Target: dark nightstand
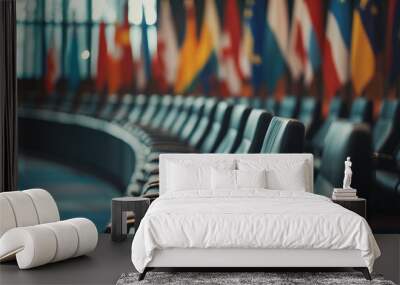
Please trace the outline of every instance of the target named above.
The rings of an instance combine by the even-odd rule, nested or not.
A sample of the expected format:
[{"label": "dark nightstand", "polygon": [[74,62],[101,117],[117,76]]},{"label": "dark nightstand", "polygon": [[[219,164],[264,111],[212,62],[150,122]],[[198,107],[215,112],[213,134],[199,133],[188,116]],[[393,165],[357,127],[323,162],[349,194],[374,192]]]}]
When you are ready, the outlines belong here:
[{"label": "dark nightstand", "polygon": [[362,198],[356,198],[358,199],[350,200],[342,200],[332,199],[333,202],[340,205],[345,208],[354,212],[366,219],[366,203],[367,203],[366,199]]},{"label": "dark nightstand", "polygon": [[111,237],[113,241],[122,241],[126,239],[127,235],[127,212],[133,211],[135,218],[134,227],[136,232],[138,228],[141,220],[144,216],[150,204],[150,199],[141,197],[121,197],[112,199],[111,208],[112,223],[111,232]]}]

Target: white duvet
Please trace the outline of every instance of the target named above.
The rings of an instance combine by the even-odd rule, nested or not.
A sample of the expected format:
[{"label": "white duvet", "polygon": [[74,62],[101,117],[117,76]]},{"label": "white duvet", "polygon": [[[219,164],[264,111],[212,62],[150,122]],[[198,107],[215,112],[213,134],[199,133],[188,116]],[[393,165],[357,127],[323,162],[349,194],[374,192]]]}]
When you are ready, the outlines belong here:
[{"label": "white duvet", "polygon": [[222,193],[218,196],[204,194],[200,197],[197,191],[187,191],[176,193],[166,193],[154,201],[143,219],[134,238],[132,246],[132,261],[136,269],[141,273],[152,258],[155,249],[175,248],[231,248],[316,249],[359,249],[367,267],[372,271],[374,260],[380,256],[380,252],[369,226],[362,217],[334,203],[328,198],[318,195],[305,192],[293,191],[280,191],[249,189],[232,192]]}]

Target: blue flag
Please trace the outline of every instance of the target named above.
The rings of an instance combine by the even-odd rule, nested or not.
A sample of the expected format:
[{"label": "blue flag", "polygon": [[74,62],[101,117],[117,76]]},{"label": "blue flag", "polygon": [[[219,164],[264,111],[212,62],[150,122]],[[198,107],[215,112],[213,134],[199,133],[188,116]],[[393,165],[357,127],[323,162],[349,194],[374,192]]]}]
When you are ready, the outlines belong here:
[{"label": "blue flag", "polygon": [[78,41],[76,28],[77,27],[73,26],[72,34],[68,56],[67,66],[68,74],[68,86],[69,90],[73,92],[75,91],[79,88],[80,80],[80,70],[79,61],[80,59]]},{"label": "blue flag", "polygon": [[266,4],[266,0],[256,0],[254,1],[246,1],[246,7],[245,12],[244,19],[250,27],[253,47],[250,58],[250,62],[252,66],[252,86],[256,93],[260,88],[262,84],[263,80],[263,72],[262,59],[264,38],[265,18]]},{"label": "blue flag", "polygon": [[144,73],[146,78],[145,81],[147,82],[150,80],[151,76],[151,57],[149,48],[148,37],[148,33],[146,21],[143,19],[141,27],[142,27],[142,40],[141,44],[142,52],[143,65],[142,68],[144,68]]}]

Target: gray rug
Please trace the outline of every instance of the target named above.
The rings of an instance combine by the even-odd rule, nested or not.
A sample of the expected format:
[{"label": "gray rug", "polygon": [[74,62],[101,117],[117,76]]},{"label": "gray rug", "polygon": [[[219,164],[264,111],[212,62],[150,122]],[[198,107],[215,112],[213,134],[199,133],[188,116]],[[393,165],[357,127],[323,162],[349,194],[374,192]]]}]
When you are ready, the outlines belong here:
[{"label": "gray rug", "polygon": [[176,285],[191,284],[211,284],[215,285],[219,284],[223,285],[244,284],[283,284],[287,285],[292,284],[326,284],[330,285],[361,284],[394,285],[392,281],[384,280],[382,276],[373,275],[373,281],[366,280],[360,272],[321,272],[317,273],[311,272],[148,272],[144,280],[138,282],[138,273],[134,273],[122,274],[116,285],[131,285],[138,284],[142,285],[149,284],[155,284],[159,285],[168,284]]}]

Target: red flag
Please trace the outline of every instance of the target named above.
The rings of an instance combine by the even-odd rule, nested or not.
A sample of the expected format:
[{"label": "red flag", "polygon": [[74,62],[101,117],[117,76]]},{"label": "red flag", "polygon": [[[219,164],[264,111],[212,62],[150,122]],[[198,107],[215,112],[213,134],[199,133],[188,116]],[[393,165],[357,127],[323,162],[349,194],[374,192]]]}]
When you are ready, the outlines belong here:
[{"label": "red flag", "polygon": [[46,59],[46,64],[45,85],[45,89],[48,95],[49,94],[53,93],[55,87],[56,77],[57,66],[56,65],[56,52],[54,47],[53,46],[48,49],[48,51]]},{"label": "red flag", "polygon": [[221,42],[222,52],[221,65],[224,83],[221,91],[226,93],[226,88],[228,89],[230,94],[239,95],[241,90],[242,80],[244,79],[244,75],[241,69],[240,60],[240,50],[241,30],[240,17],[236,1],[226,1],[223,31]]},{"label": "red flag", "polygon": [[121,87],[127,90],[131,89],[133,85],[134,71],[134,64],[131,45],[130,36],[130,27],[128,19],[128,5],[125,5],[124,21],[122,25],[118,30],[117,40],[116,38],[117,43],[121,48],[122,52],[120,68],[121,68]]},{"label": "red flag", "polygon": [[97,67],[96,88],[97,92],[104,92],[107,87],[108,69],[108,54],[106,38],[105,31],[105,23],[101,21],[99,28],[99,43],[98,52]]},{"label": "red flag", "polygon": [[157,52],[154,56],[152,60],[152,67],[151,65],[152,72],[151,72],[154,85],[159,93],[166,93],[170,90],[168,90],[168,85],[166,79],[166,68],[164,60],[159,56],[165,52],[165,43],[162,41],[158,41],[157,46]]}]

